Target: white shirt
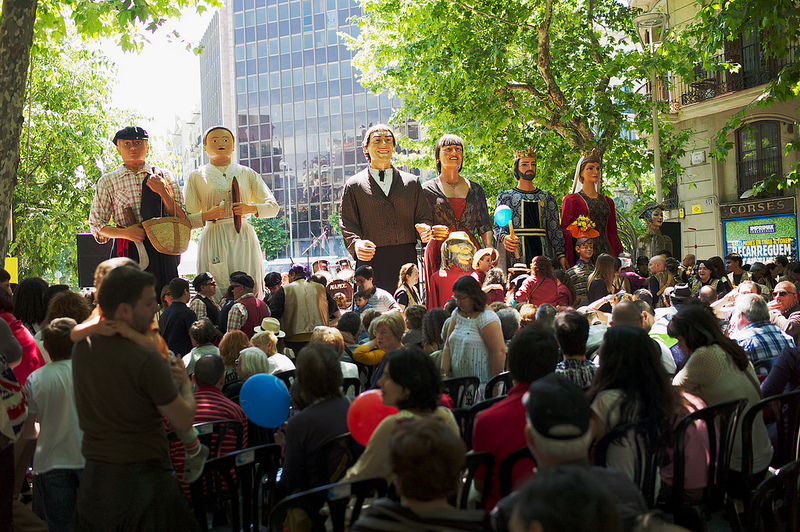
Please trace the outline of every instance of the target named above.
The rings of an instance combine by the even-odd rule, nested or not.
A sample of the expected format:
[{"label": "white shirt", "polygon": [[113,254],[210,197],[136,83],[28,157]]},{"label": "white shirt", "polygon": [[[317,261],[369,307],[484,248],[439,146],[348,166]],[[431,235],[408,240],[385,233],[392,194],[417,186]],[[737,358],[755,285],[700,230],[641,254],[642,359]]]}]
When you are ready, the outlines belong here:
[{"label": "white shirt", "polygon": [[53,361],[29,374],[25,387],[30,414],[37,414],[40,427],[33,463],[33,470],[36,475],[55,469],[80,469],[84,467],[85,460],[81,452],[83,433],[79,426],[73,386],[72,367],[72,360]]},{"label": "white shirt", "polygon": [[384,181],[380,181],[379,174],[380,170],[370,167],[369,170],[370,174],[374,179],[383,192],[388,198],[389,193],[393,180],[393,171],[391,167],[384,170]]}]

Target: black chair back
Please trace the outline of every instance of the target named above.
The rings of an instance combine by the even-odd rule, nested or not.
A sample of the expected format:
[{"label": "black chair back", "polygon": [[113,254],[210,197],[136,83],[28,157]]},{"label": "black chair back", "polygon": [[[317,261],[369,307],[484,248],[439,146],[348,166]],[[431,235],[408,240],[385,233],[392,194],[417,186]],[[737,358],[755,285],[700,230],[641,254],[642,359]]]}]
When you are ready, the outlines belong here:
[{"label": "black chair back", "polygon": [[[210,459],[206,462],[202,477],[190,485],[191,499],[194,513],[201,530],[208,531],[207,513],[214,509],[209,502],[218,499],[217,495],[222,491],[226,492],[230,498],[230,530],[238,532],[243,525],[245,530],[256,529],[261,525],[259,514],[264,505],[259,502],[259,494],[267,501],[270,494],[274,490],[281,456],[281,447],[275,443],[237,451],[221,457]],[[267,508],[262,517],[266,517]]]},{"label": "black chair back", "polygon": [[[346,521],[347,508],[352,508],[350,519],[350,524],[355,523],[359,516],[365,500],[369,498],[382,497],[387,494],[387,484],[384,478],[372,478],[331,484],[289,496],[277,504],[272,510],[269,517],[269,532],[283,532],[285,522],[288,512],[292,509],[299,509],[306,513],[311,522],[311,532],[325,532],[329,530],[336,532],[345,532],[348,528]],[[331,518],[331,526],[326,528],[326,521]],[[328,508],[327,512],[322,511],[326,504]]]},{"label": "black chair back", "polygon": [[[531,474],[536,466],[535,460],[531,453],[527,446],[517,449],[504,458],[501,463],[498,472],[501,496],[504,497],[512,493],[514,489],[513,474],[518,463],[524,460],[529,460],[532,464],[530,468]],[[483,492],[488,494],[488,491]]]},{"label": "black chair back", "polygon": [[478,389],[480,385],[480,378],[472,376],[470,377],[457,377],[444,380],[444,391],[452,400],[454,404],[454,408],[458,408],[470,406],[476,401],[478,394]]},{"label": "black chair back", "polygon": [[764,411],[771,411],[775,426],[775,430],[777,437],[777,446],[774,450],[771,466],[779,468],[789,463],[800,459],[800,388],[790,392],[765,398],[754,405],[745,413],[742,423],[742,473],[745,480],[751,488],[756,488],[752,485],[753,463],[753,425],[758,416],[763,416]]},{"label": "black chair back", "polygon": [[595,451],[595,466],[608,467],[608,453],[610,448],[622,446],[632,458],[634,482],[639,488],[649,508],[654,508],[656,504],[656,486],[660,481],[659,468],[661,464],[663,434],[657,425],[650,420],[621,424],[613,428],[599,441]]},{"label": "black chair back", "polygon": [[358,396],[363,390],[364,392],[361,382],[358,378],[343,378],[342,390],[344,395],[354,397]]},{"label": "black chair back", "polygon": [[295,376],[295,370],[288,370],[276,374],[275,376],[281,380],[286,386],[287,390],[291,390],[291,385],[293,384]]},{"label": "black chair back", "polygon": [[674,469],[672,493],[663,510],[673,513],[686,507],[684,487],[686,456],[685,436],[688,428],[698,420],[705,422],[709,445],[709,463],[706,484],[699,506],[705,507],[707,514],[723,507],[728,486],[728,474],[738,421],[747,399],[743,398],[698,410],[685,416],[674,431]]},{"label": "black chair back", "polygon": [[456,498],[456,508],[461,509],[467,509],[470,490],[474,484],[475,474],[483,467],[484,484],[483,493],[488,494],[491,488],[491,482],[494,463],[494,457],[492,453],[486,452],[477,453],[473,451],[466,453],[466,462],[459,478],[459,486]]},{"label": "black chair back", "polygon": [[487,383],[484,396],[487,399],[507,395],[512,386],[513,386],[510,372],[505,371],[491,378]]},{"label": "black chair back", "polygon": [[756,490],[750,505],[749,520],[747,530],[751,532],[795,532],[800,529],[800,491],[799,487],[800,479],[800,459],[786,465],[779,470],[776,475],[763,481]]},{"label": "black chair back", "polygon": [[360,445],[348,432],[329,439],[321,445],[317,452],[315,465],[317,477],[316,481],[317,485],[325,485],[339,481],[350,467],[356,462],[364,450],[364,446]]},{"label": "black chair back", "polygon": [[242,423],[236,420],[219,420],[217,421],[194,424],[194,428],[198,431],[200,443],[209,447],[209,458],[215,458],[220,456],[222,444],[229,431],[236,435],[236,450],[242,449],[243,443],[243,427]]}]

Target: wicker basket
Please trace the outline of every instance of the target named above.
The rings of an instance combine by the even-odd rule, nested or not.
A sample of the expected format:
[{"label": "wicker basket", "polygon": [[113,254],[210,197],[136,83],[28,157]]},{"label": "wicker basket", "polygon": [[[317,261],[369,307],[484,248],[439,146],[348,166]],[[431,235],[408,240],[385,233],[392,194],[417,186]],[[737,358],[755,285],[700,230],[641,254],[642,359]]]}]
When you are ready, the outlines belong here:
[{"label": "wicker basket", "polygon": [[149,239],[153,246],[158,252],[169,255],[179,255],[186,251],[190,240],[191,230],[191,223],[186,220],[174,216],[170,217],[152,218],[141,223]]}]

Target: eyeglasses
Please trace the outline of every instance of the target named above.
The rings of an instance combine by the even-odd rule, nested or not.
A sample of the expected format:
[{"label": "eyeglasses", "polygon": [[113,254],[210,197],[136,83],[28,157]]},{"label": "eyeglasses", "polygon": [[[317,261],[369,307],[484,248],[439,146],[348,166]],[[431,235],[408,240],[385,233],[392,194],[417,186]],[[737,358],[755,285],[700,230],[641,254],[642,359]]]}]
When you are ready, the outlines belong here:
[{"label": "eyeglasses", "polygon": [[465,299],[467,299],[471,296],[465,295],[457,295],[459,296],[454,295],[454,299],[457,301],[461,301]]},{"label": "eyeglasses", "polygon": [[210,282],[204,283],[203,286],[216,286],[216,282],[212,281]]},{"label": "eyeglasses", "polygon": [[775,291],[777,292],[773,292],[773,297],[784,297],[789,294],[795,294],[794,292],[780,291]]}]

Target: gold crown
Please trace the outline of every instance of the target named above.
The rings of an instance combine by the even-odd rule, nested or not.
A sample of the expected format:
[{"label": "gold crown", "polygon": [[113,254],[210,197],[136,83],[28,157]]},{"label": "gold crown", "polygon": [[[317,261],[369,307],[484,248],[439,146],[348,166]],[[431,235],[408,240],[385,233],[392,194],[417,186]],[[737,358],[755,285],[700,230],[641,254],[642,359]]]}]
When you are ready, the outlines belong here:
[{"label": "gold crown", "polygon": [[581,154],[584,157],[598,157],[598,158],[602,157],[602,155],[597,146],[593,146],[590,150],[586,151],[582,151]]},{"label": "gold crown", "polygon": [[519,159],[523,157],[536,159],[536,150],[532,148],[528,148],[523,150],[514,150],[514,158]]}]

